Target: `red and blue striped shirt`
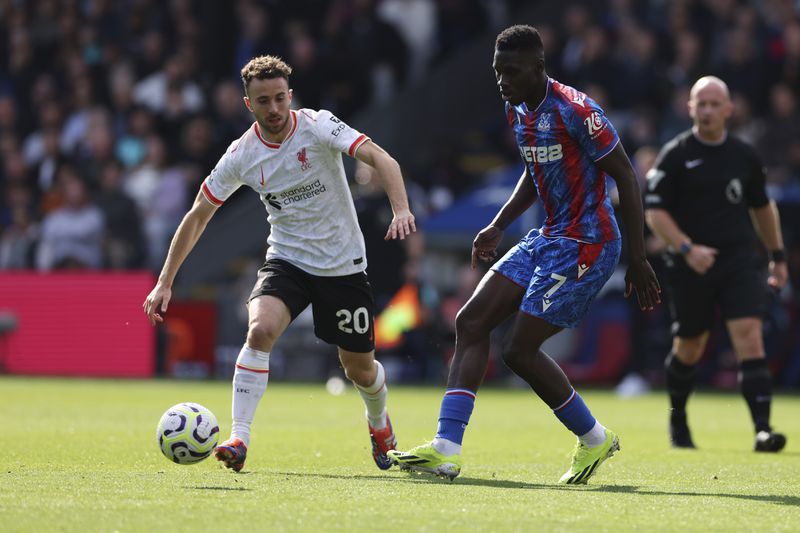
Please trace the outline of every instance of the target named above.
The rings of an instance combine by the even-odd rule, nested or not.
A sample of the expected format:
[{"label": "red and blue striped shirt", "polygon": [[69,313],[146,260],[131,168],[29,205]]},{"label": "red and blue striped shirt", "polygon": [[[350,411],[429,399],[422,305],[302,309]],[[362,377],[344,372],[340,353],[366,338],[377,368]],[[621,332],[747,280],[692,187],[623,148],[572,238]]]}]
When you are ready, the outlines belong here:
[{"label": "red and blue striped shirt", "polygon": [[532,176],[546,215],[545,222],[540,230],[545,237],[563,237],[591,243],[599,243],[621,238],[606,185],[606,175],[595,163],[610,153],[620,141],[618,135],[600,107],[585,94],[549,78],[545,97],[536,109],[530,111],[525,103],[515,106],[506,103],[507,118],[514,131],[520,153]]}]

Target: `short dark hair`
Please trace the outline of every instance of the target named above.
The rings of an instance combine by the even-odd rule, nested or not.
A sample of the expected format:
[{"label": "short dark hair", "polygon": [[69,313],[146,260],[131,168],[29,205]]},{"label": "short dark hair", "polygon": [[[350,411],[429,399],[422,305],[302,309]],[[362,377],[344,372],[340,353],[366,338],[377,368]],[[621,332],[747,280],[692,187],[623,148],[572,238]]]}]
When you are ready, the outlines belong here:
[{"label": "short dark hair", "polygon": [[537,29],[529,25],[514,25],[505,29],[497,36],[495,44],[496,50],[503,51],[513,51],[517,50],[532,51],[543,51],[544,47],[541,37]]},{"label": "short dark hair", "polygon": [[254,79],[264,80],[265,79],[272,79],[282,77],[288,81],[293,69],[285,62],[280,57],[268,55],[263,55],[251,59],[241,70],[241,79],[246,91],[250,82]]}]

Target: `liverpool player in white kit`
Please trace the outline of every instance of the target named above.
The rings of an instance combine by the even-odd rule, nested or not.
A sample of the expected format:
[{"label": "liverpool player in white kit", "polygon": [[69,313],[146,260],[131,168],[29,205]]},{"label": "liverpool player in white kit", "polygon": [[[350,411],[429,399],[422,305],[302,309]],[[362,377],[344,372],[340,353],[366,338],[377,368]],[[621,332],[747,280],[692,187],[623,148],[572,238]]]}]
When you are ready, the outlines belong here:
[{"label": "liverpool player in white kit", "polygon": [[398,163],[375,143],[325,110],[291,110],[292,92],[287,82],[292,68],[274,55],[253,58],[240,72],[245,92],[244,102],[256,121],[239,139],[233,142],[206,180],[175,234],[158,281],[142,306],[152,324],[162,321],[171,297],[171,287],[178,269],[199,238],[216,209],[240,186],[247,185],[259,194],[268,212],[270,225],[269,249],[248,303],[249,323],[246,341],[237,359],[233,381],[233,420],[231,438],[217,446],[214,455],[228,467],[238,472],[244,465],[250,438],[250,428],[257,406],[268,384],[270,350],[291,321],[311,303],[316,335],[323,341],[336,345],[346,376],[352,381],[364,400],[374,460],[381,470],[392,466],[386,454],[397,446],[386,408],[387,389],[384,369],[374,357],[373,296],[367,279],[365,247],[342,164],[341,152],[375,168],[390,201],[394,215],[385,239],[402,239],[416,230]]}]

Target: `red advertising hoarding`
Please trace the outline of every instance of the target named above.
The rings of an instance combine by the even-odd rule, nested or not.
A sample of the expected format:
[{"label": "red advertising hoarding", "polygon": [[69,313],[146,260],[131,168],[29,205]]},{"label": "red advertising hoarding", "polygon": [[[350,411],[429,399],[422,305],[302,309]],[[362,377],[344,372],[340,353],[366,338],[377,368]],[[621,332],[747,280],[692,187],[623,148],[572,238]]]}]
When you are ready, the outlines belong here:
[{"label": "red advertising hoarding", "polygon": [[86,376],[151,377],[154,372],[155,332],[143,313],[142,303],[154,284],[152,273],[56,273],[0,272],[0,313],[16,323],[15,329],[0,334],[0,370],[8,373]]}]

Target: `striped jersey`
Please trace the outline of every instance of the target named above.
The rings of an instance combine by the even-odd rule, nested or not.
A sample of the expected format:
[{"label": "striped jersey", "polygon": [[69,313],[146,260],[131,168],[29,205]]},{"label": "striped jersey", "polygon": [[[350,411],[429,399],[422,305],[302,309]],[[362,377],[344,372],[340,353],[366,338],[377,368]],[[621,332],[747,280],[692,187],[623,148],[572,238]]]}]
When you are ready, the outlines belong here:
[{"label": "striped jersey", "polygon": [[606,174],[594,163],[610,153],[620,141],[618,135],[600,107],[582,92],[548,77],[546,94],[540,105],[531,111],[524,102],[515,106],[507,102],[505,107],[508,121],[514,131],[520,154],[532,177],[546,217],[540,232],[546,237],[563,237],[590,243],[598,243],[618,239],[620,235],[606,187]]},{"label": "striped jersey", "polygon": [[220,205],[243,184],[258,192],[267,211],[270,229],[266,259],[282,259],[313,275],[322,276],[340,276],[352,274],[366,270],[365,245],[343,167],[341,153],[354,157],[358,148],[369,139],[325,110],[290,110],[291,131],[281,143],[272,143],[264,139],[255,123],[237,140],[232,143],[202,185],[202,192],[211,204]]}]

